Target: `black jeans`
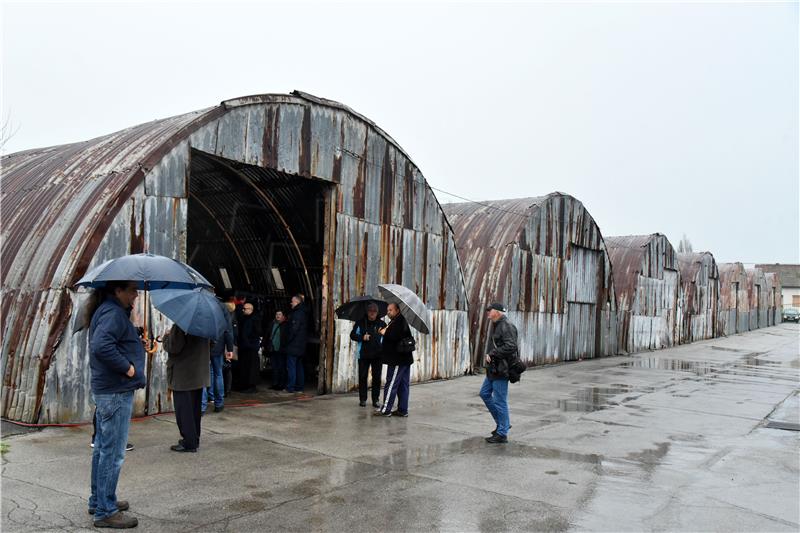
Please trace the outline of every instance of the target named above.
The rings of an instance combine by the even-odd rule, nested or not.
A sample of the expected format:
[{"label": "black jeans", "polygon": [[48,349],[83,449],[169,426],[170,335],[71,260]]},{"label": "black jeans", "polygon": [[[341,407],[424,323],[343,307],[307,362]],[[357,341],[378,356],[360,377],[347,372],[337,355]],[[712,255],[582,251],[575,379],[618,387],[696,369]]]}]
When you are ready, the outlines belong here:
[{"label": "black jeans", "polygon": [[382,364],[380,358],[369,359],[359,358],[358,362],[359,380],[359,394],[360,402],[365,402],[367,399],[368,373],[371,368],[372,374],[372,404],[378,403],[380,398],[381,384]]},{"label": "black jeans", "polygon": [[175,411],[176,420],[183,442],[183,446],[188,449],[198,449],[201,430],[201,417],[202,389],[188,391],[173,391],[173,400]]}]

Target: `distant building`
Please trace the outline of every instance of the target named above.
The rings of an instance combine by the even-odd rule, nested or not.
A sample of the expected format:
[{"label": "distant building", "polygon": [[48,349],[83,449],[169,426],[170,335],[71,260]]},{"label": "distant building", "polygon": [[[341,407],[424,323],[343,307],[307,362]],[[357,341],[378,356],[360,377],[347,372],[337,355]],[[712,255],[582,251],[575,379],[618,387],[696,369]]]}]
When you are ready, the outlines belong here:
[{"label": "distant building", "polygon": [[760,264],[756,266],[766,273],[775,273],[779,275],[782,292],[782,301],[783,307],[792,307],[800,309],[800,264]]}]

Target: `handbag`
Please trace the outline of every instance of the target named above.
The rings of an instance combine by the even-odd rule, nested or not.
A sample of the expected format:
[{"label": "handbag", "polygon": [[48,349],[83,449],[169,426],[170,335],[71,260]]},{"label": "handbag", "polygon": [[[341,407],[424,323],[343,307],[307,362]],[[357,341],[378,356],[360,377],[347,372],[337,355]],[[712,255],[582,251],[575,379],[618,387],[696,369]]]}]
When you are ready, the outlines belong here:
[{"label": "handbag", "polygon": [[411,334],[410,328],[406,325],[405,336],[398,341],[396,350],[400,353],[411,353],[415,351],[416,347],[416,342],[414,338]]},{"label": "handbag", "polygon": [[397,346],[397,352],[404,353],[409,353],[414,352],[416,348],[416,344],[415,340],[412,336],[408,336],[399,340]]},{"label": "handbag", "polygon": [[517,355],[509,366],[509,380],[511,383],[515,383],[519,381],[521,377],[521,374],[525,372],[527,368],[525,364],[521,360]]}]

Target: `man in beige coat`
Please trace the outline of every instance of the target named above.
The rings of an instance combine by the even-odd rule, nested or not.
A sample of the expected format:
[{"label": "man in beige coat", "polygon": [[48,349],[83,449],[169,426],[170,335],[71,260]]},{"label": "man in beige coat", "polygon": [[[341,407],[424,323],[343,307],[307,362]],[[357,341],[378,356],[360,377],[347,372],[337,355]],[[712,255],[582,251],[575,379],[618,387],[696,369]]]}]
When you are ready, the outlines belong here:
[{"label": "man in beige coat", "polygon": [[201,430],[201,414],[202,390],[210,385],[210,339],[185,334],[176,324],[163,338],[163,345],[168,354],[167,367],[167,376],[168,386],[173,392],[173,401],[178,428],[182,437],[177,444],[170,447],[173,452],[197,452]]}]

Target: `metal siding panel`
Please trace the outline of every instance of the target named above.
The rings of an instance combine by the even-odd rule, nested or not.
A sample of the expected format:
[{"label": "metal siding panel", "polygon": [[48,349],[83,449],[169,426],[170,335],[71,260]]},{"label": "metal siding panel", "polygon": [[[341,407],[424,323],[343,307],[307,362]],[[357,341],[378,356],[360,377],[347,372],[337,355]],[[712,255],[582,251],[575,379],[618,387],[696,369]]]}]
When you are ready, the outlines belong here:
[{"label": "metal siding panel", "polygon": [[342,117],[341,112],[319,106],[311,106],[311,138],[310,142],[311,156],[311,174],[318,178],[334,182],[334,168],[337,162],[341,163],[342,153],[341,149]]},{"label": "metal siding panel", "polygon": [[189,155],[189,140],[184,140],[179,145],[164,156],[155,167],[148,172],[145,177],[145,192],[148,196],[187,197],[187,163]]},{"label": "metal siding panel", "polygon": [[262,166],[265,164],[264,157],[264,148],[263,146],[264,132],[266,125],[266,106],[251,106],[247,108],[247,125],[244,149],[244,162],[251,165]]},{"label": "metal siding panel", "polygon": [[377,224],[381,222],[380,216],[381,206],[383,201],[391,202],[393,198],[382,198],[382,176],[384,163],[384,159],[387,148],[387,144],[386,140],[370,130],[367,136],[367,167],[364,198],[365,196],[365,210],[364,217],[367,221]]},{"label": "metal siding panel", "polygon": [[298,105],[285,105],[280,107],[280,112],[278,129],[277,160],[277,170],[293,174],[298,174],[300,170],[300,157],[302,138],[302,127],[305,107]]},{"label": "metal siding panel", "polygon": [[215,154],[225,158],[237,161],[244,161],[247,142],[248,124],[249,113],[247,108],[241,108],[228,111],[219,121],[217,144]]}]

